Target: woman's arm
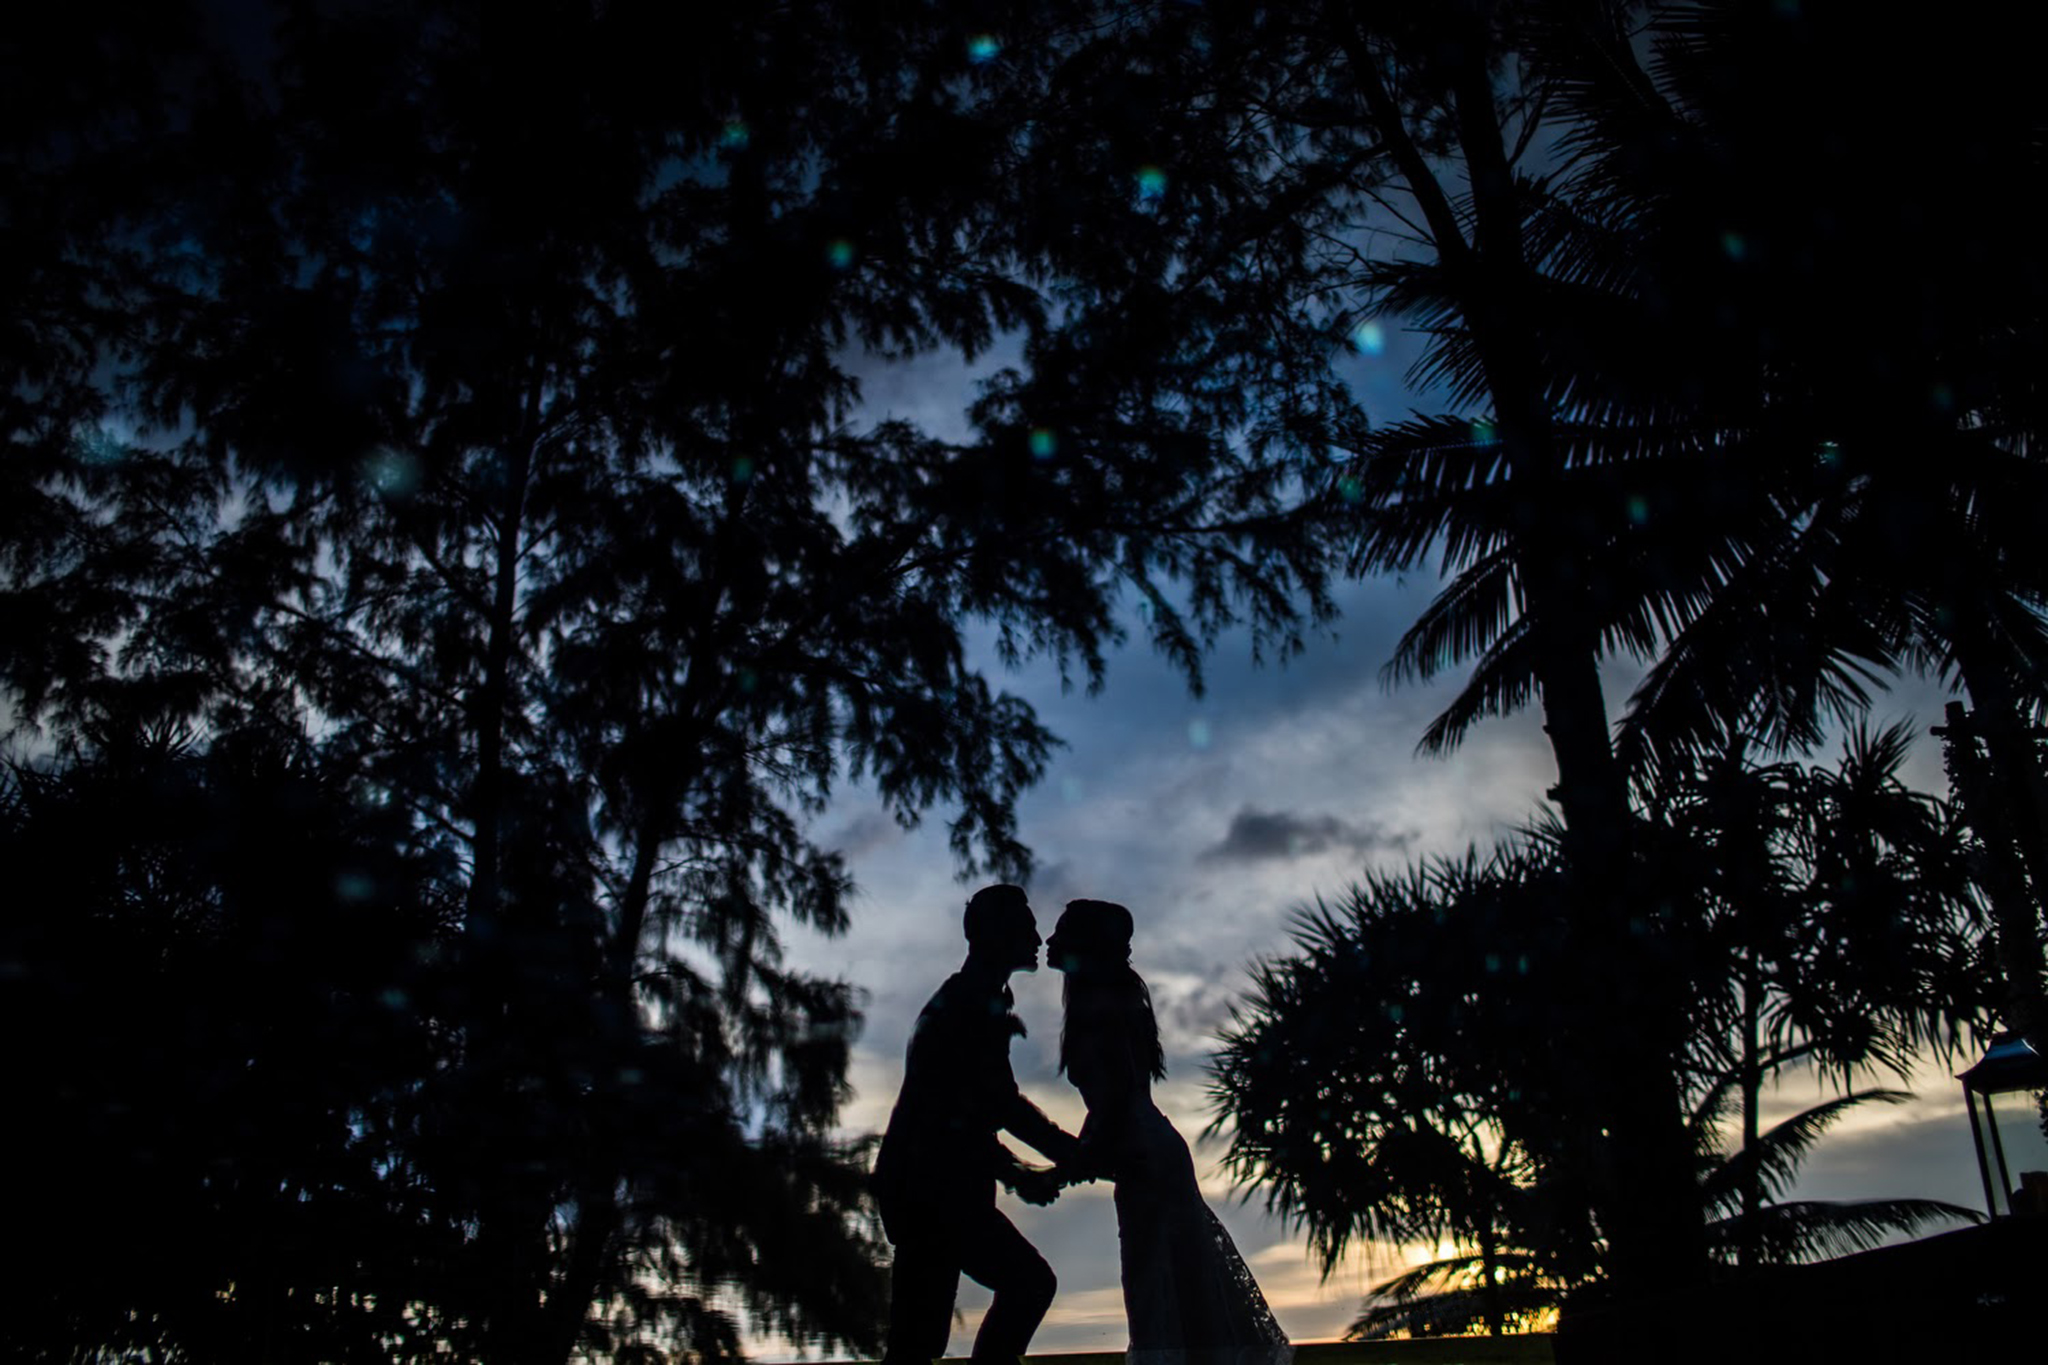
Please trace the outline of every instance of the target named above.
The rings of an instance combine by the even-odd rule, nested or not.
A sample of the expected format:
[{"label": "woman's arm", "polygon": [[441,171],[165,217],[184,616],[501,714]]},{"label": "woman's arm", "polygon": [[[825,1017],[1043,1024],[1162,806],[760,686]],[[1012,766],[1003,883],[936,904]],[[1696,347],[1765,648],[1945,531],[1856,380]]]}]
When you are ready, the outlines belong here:
[{"label": "woman's arm", "polygon": [[1115,1054],[1123,1050],[1113,1046],[1105,1048],[1098,1043],[1077,1051],[1068,1070],[1088,1109],[1080,1134],[1077,1154],[1069,1161],[1061,1163],[1061,1177],[1069,1183],[1093,1179],[1114,1179],[1129,1123],[1136,1077],[1128,1064],[1119,1064]]}]

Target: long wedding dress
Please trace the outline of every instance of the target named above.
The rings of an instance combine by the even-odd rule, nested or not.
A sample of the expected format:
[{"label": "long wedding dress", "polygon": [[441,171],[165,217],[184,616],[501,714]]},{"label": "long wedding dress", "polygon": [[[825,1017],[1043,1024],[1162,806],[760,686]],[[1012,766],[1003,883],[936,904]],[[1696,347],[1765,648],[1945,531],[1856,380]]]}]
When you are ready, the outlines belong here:
[{"label": "long wedding dress", "polygon": [[1090,1010],[1078,1036],[1069,1017],[1069,1074],[1089,1106],[1081,1136],[1086,1164],[1114,1180],[1123,1293],[1130,1337],[1127,1365],[1289,1365],[1294,1352],[1231,1238],[1200,1193],[1189,1146],[1151,1098],[1150,1077],[1139,1068],[1123,1026],[1142,1008],[1149,1026],[1149,1003],[1132,1002],[1122,1009]]}]

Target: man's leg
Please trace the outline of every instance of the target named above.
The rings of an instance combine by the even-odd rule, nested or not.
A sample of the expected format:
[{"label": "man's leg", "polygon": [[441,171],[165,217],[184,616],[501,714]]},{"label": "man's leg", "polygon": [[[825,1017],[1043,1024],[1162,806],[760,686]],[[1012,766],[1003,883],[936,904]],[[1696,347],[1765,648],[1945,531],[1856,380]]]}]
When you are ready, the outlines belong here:
[{"label": "man's leg", "polygon": [[891,1302],[884,1365],[926,1365],[944,1355],[948,1345],[958,1285],[959,1265],[956,1246],[946,1238],[913,1236],[896,1244],[891,1275]]},{"label": "man's leg", "polygon": [[977,1335],[971,1358],[979,1362],[1013,1362],[1022,1356],[1055,1296],[1056,1278],[1048,1263],[1001,1212],[992,1207],[970,1224],[962,1238],[960,1266],[971,1278],[994,1292],[994,1298]]}]

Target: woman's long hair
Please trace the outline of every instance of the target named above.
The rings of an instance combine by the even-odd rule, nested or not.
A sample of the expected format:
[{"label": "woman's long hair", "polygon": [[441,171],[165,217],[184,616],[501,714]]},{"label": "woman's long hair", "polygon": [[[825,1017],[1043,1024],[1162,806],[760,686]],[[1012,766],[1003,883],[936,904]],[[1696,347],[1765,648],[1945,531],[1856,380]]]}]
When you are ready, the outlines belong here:
[{"label": "woman's long hair", "polygon": [[1064,960],[1063,1015],[1059,1055],[1059,1072],[1067,1075],[1079,1045],[1102,1047],[1112,1058],[1121,1055],[1130,1064],[1132,1080],[1145,1076],[1162,1081],[1166,1074],[1160,1032],[1146,983],[1128,964],[1132,920],[1128,909],[1110,902],[1077,900],[1069,902],[1048,945]]}]

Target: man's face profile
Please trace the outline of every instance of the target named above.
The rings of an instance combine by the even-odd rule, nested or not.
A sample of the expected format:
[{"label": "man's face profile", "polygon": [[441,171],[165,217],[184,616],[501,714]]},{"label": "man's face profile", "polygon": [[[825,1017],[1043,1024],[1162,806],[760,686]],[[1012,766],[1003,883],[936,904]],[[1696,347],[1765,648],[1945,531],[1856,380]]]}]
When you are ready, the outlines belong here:
[{"label": "man's face profile", "polygon": [[1019,886],[1005,885],[983,888],[968,903],[965,927],[973,953],[983,961],[1006,972],[1035,971],[1038,965],[1038,949],[1042,942],[1025,893]]},{"label": "man's face profile", "polygon": [[1035,917],[1028,905],[1005,906],[993,917],[987,934],[985,947],[990,957],[1010,971],[1032,972],[1038,968],[1038,950],[1042,941],[1036,927]]}]

